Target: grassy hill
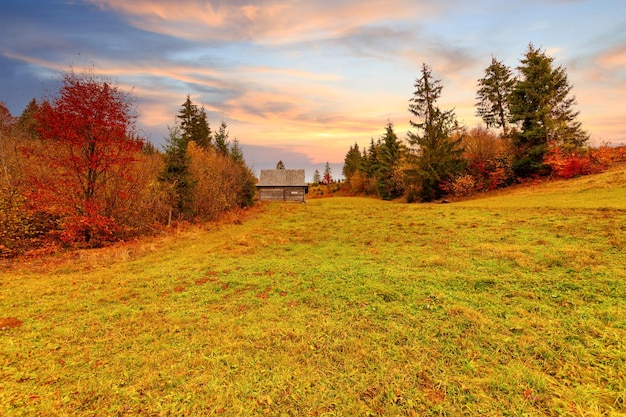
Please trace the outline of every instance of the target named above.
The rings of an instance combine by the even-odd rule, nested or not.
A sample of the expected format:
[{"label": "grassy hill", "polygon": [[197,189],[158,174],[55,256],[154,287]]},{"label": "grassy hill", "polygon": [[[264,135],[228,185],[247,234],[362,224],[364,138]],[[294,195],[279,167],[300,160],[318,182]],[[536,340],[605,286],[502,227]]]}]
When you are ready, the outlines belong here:
[{"label": "grassy hill", "polygon": [[187,230],[171,236],[95,250],[1,264],[0,279],[0,415],[82,416],[103,415],[270,415],[274,416],[371,415],[503,415],[618,416],[626,412],[626,169],[616,169],[600,175],[509,190],[481,198],[449,204],[408,205],[361,198],[314,199],[307,204],[270,204],[257,208],[246,221]]}]

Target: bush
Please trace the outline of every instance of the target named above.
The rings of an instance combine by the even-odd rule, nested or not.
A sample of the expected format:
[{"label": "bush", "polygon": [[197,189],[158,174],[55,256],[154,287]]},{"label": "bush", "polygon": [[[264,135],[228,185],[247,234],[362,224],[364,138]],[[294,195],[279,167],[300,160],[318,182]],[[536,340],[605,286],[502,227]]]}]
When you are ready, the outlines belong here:
[{"label": "bush", "polygon": [[550,149],[545,158],[544,163],[549,166],[553,177],[567,179],[590,174],[601,172],[606,169],[606,166],[593,158],[591,152],[582,150],[572,151],[568,152],[559,147],[555,147]]}]

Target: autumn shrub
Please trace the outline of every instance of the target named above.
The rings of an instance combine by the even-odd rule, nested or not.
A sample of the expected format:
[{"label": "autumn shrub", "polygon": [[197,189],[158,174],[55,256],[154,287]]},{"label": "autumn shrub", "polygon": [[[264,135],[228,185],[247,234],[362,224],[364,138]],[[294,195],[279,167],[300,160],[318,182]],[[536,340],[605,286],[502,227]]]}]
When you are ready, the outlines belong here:
[{"label": "autumn shrub", "polygon": [[193,211],[198,219],[214,220],[222,213],[240,207],[247,207],[252,205],[255,183],[256,181],[252,172],[242,163],[238,163],[229,156],[210,148],[201,148],[191,141],[187,150],[190,156],[190,172],[196,183],[192,193]]},{"label": "autumn shrub", "polygon": [[46,234],[58,230],[58,218],[47,213],[39,207],[29,208],[25,195],[28,183],[28,173],[29,167],[22,150],[30,141],[16,129],[14,124],[10,123],[8,111],[0,114],[0,163],[0,257],[12,257],[46,245]]},{"label": "autumn shrub", "polygon": [[599,164],[607,167],[607,168],[615,165],[620,164],[626,163],[626,146],[612,146],[608,143],[600,146],[596,148],[589,148],[589,154],[590,158]]},{"label": "autumn shrub", "polygon": [[[120,231],[120,237],[150,233],[159,228],[168,221],[169,209],[168,195],[163,183],[158,180],[158,173],[162,170],[164,163],[162,155],[157,153],[142,153],[136,155],[136,161],[128,167],[126,174],[130,181],[127,186],[125,198],[117,202],[124,205],[124,209],[117,212],[116,220],[122,227]],[[112,192],[111,199],[115,198],[116,194]]]},{"label": "autumn shrub", "polygon": [[544,163],[549,166],[553,177],[567,179],[601,172],[606,169],[606,165],[594,158],[589,150],[575,150],[567,151],[560,147],[552,147],[545,156]]},{"label": "autumn shrub", "polygon": [[465,150],[463,155],[467,162],[464,172],[456,176],[442,185],[446,192],[455,196],[467,196],[481,192],[509,186],[514,180],[511,164],[512,155],[511,146],[507,139],[501,137],[484,127],[478,127],[468,131],[463,132],[462,137],[463,145]]},{"label": "autumn shrub", "polygon": [[469,174],[465,174],[458,177],[453,180],[448,184],[446,186],[447,191],[452,194],[456,196],[467,196],[472,194],[476,192],[476,184],[477,182],[475,177]]}]

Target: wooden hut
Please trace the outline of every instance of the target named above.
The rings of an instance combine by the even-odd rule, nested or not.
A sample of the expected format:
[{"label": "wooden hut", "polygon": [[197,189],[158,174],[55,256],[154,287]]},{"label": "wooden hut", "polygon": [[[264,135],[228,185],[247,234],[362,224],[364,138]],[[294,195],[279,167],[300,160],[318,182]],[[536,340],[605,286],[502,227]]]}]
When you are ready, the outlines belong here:
[{"label": "wooden hut", "polygon": [[258,191],[259,200],[288,201],[294,201],[305,202],[305,194],[308,193],[308,186],[305,181],[305,169],[281,169],[279,170],[261,170],[259,181],[256,186]]}]

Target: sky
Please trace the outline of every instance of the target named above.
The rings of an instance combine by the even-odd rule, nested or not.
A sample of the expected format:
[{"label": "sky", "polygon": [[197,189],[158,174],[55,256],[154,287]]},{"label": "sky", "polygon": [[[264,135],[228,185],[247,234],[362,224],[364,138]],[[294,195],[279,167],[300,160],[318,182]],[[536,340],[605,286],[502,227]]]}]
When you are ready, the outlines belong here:
[{"label": "sky", "polygon": [[145,137],[160,148],[186,96],[206,109],[213,130],[226,121],[231,139],[237,137],[247,162],[258,176],[260,169],[274,168],[280,159],[287,168],[305,168],[308,180],[329,161],[334,178],[340,178],[345,155],[356,142],[362,150],[383,134],[388,121],[401,139],[410,131],[408,105],[423,63],[432,67],[432,75],[444,85],[439,105],[442,110],[454,109],[459,122],[471,129],[481,123],[475,115],[477,83],[494,57],[514,70],[531,42],[554,58],[554,64],[566,68],[583,127],[591,134],[592,144],[626,144],[626,0],[257,0],[0,0],[0,100],[18,117],[30,100],[58,91],[62,71],[90,68],[136,98],[140,116],[136,125]]}]

